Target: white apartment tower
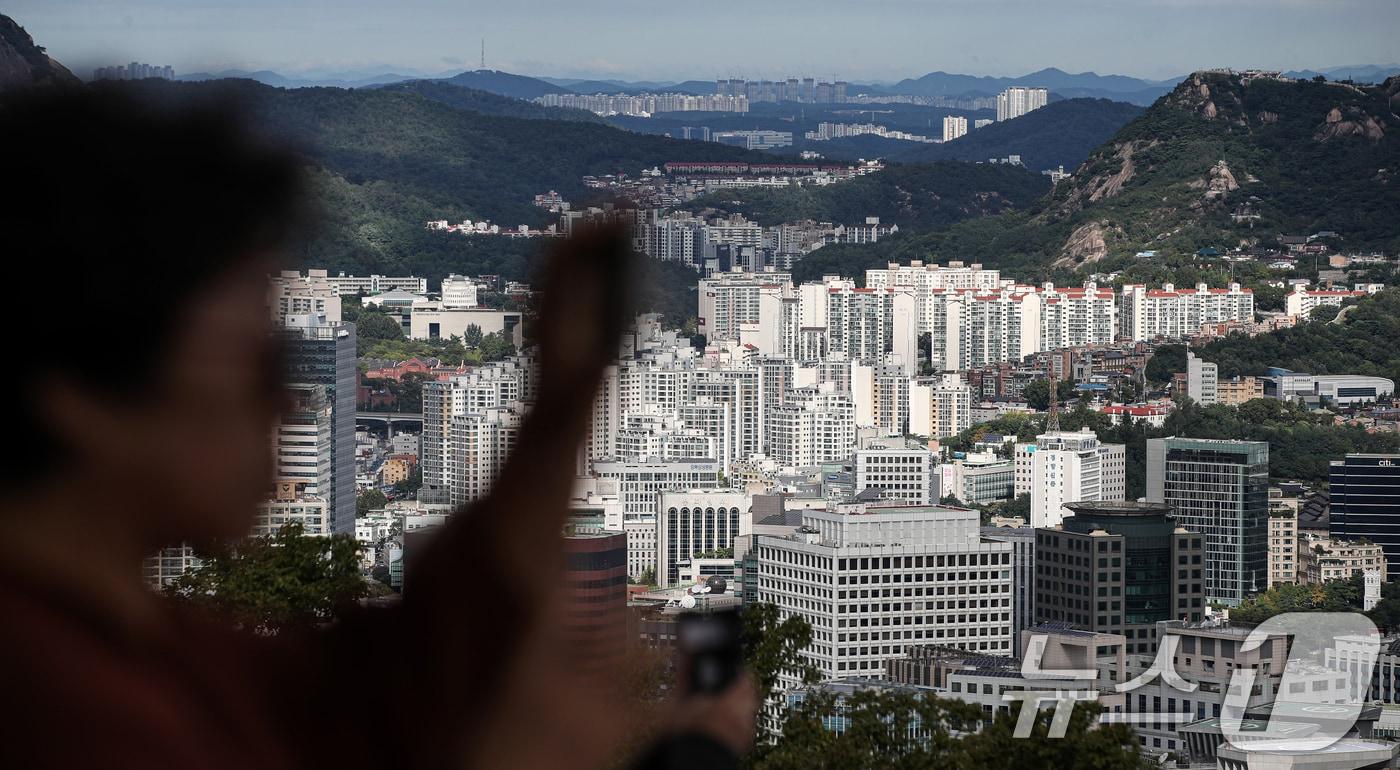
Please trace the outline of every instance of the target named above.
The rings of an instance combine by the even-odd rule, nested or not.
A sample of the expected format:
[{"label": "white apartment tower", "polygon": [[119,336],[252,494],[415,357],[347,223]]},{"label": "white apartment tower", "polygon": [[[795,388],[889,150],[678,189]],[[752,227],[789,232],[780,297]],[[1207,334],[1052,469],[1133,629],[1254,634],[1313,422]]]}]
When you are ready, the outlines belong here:
[{"label": "white apartment tower", "polygon": [[997,98],[997,121],[1004,121],[1019,117],[1048,104],[1048,90],[1045,88],[1013,86],[1000,93]]},{"label": "white apartment tower", "polygon": [[1064,504],[1087,501],[1121,501],[1126,493],[1126,455],[1124,445],[1102,444],[1091,430],[1086,428],[1077,432],[1052,432],[1038,435],[1035,443],[1018,444],[1015,450],[1016,494],[1030,493],[1031,511],[1030,526],[1038,528],[1054,528],[1065,518]]},{"label": "white apartment tower", "polygon": [[1200,359],[1192,352],[1188,350],[1187,355],[1187,395],[1199,404],[1204,406],[1218,403],[1218,384],[1219,380],[1217,364]]},{"label": "white apartment tower", "polygon": [[966,117],[949,115],[943,118],[943,128],[942,141],[948,142],[968,134],[968,123]]}]

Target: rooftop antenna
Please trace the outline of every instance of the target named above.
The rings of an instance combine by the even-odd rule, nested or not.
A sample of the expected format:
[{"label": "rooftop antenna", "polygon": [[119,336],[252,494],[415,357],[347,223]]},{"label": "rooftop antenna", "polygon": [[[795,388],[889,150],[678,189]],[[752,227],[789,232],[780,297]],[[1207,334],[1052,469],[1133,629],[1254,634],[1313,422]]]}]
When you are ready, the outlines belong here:
[{"label": "rooftop antenna", "polygon": [[1048,416],[1047,421],[1047,432],[1058,432],[1060,428],[1058,416],[1058,408],[1057,387],[1054,370],[1054,361],[1053,357],[1047,357],[1047,368],[1049,388]]}]

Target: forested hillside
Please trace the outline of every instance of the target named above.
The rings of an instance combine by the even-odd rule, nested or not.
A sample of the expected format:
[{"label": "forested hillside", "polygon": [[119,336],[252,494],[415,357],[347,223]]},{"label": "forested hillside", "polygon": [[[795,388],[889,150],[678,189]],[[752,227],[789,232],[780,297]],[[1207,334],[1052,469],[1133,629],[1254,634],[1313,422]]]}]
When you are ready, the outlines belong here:
[{"label": "forested hillside", "polygon": [[1073,171],[1099,146],[1112,138],[1127,123],[1142,114],[1144,108],[1123,102],[1085,98],[1058,101],[1013,120],[999,122],[970,131],[967,135],[945,143],[925,145],[894,155],[894,159],[907,162],[941,160],[983,162],[1019,154],[1027,168],[1037,171],[1063,166],[1066,171]]},{"label": "forested hillside", "polygon": [[1141,250],[1156,251],[1156,262],[1176,268],[1192,264],[1196,251],[1210,246],[1222,251],[1259,244],[1276,245],[1278,235],[1335,231],[1340,250],[1400,252],[1400,234],[1394,214],[1400,210],[1400,185],[1394,178],[1400,166],[1400,76],[1378,87],[1315,81],[1288,82],[1216,72],[1194,74],[1092,153],[1075,173],[1029,210],[965,221],[923,234],[820,255],[827,267],[844,258],[857,266],[914,258],[976,260],[1033,279],[1071,270],[1098,271],[1122,268]]},{"label": "forested hillside", "polygon": [[759,188],[723,191],[697,200],[683,207],[692,211],[710,208],[720,213],[741,213],[765,226],[807,219],[851,224],[863,222],[867,216],[879,216],[882,222],[912,229],[942,226],[971,217],[987,216],[1029,206],[1051,187],[1046,177],[1014,166],[982,165],[946,161],[926,164],[892,164],[884,170],[843,183],[819,187]]}]

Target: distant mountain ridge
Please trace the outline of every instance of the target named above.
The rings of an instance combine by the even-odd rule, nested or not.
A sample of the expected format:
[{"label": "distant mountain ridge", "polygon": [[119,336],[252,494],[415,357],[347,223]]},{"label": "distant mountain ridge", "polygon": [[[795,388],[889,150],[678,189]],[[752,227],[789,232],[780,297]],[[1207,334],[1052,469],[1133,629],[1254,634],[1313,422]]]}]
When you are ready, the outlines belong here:
[{"label": "distant mountain ridge", "polygon": [[574,92],[570,89],[536,78],[493,70],[475,70],[463,72],[442,80],[452,85],[463,86],[504,96],[527,100],[554,93],[566,94]]},{"label": "distant mountain ridge", "polygon": [[176,79],[180,81],[197,82],[225,79],[245,79],[252,80],[275,87],[288,88],[323,87],[358,88],[406,81],[420,78],[422,76],[394,73],[385,73],[372,76],[356,78],[330,77],[321,78],[313,77],[290,77],[271,70],[262,70],[252,71],[236,69],[230,69],[214,72],[199,72],[177,75]]}]

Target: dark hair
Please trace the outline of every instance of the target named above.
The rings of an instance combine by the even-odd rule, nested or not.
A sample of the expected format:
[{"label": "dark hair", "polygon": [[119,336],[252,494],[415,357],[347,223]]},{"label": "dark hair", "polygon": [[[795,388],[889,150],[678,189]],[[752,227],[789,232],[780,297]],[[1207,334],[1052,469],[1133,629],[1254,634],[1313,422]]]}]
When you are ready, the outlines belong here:
[{"label": "dark hair", "polygon": [[49,375],[65,376],[103,395],[125,397],[143,393],[153,382],[185,309],[201,291],[255,253],[277,248],[299,223],[304,191],[298,159],[260,140],[243,127],[237,106],[190,90],[112,83],[94,86],[38,89],[0,94],[0,147],[4,147],[4,184],[11,192],[0,206],[0,243],[26,337],[14,357],[21,368],[0,384],[3,402],[17,409],[18,435],[29,444],[22,463],[5,463],[0,482],[27,479],[51,470],[63,452],[32,409],[35,389]]}]

